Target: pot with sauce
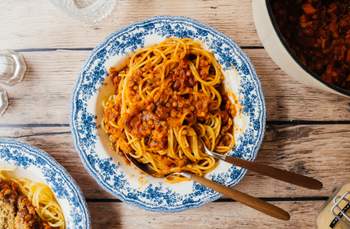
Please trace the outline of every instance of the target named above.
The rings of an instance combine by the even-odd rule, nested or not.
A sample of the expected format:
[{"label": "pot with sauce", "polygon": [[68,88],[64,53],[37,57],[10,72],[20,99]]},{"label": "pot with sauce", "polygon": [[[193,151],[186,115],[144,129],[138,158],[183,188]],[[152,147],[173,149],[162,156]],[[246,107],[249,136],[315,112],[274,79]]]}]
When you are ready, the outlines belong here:
[{"label": "pot with sauce", "polygon": [[256,28],[261,41],[270,56],[278,66],[288,74],[297,80],[307,85],[327,91],[345,96],[350,97],[350,1],[336,0],[252,0],[253,12]]}]

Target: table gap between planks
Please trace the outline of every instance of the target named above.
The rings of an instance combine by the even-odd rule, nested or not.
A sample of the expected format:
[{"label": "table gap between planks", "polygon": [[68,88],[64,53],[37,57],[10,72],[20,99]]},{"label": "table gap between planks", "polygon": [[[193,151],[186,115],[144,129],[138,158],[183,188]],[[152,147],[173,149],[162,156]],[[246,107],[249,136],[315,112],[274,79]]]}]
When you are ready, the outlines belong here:
[{"label": "table gap between planks", "polygon": [[[94,25],[88,25],[69,17],[45,0],[28,1],[24,0],[1,0],[0,5],[2,12],[0,16],[0,49],[14,49],[20,51],[25,57],[29,68],[24,81],[14,87],[7,87],[10,98],[10,106],[6,114],[0,118],[0,136],[18,139],[40,148],[49,153],[69,171],[79,184],[87,199],[92,219],[93,228],[232,228],[316,228],[315,219],[319,210],[334,188],[350,180],[350,162],[349,158],[350,140],[350,100],[345,98],[307,87],[293,80],[275,65],[262,47],[255,30],[252,15],[251,0],[147,0],[117,0],[117,6],[110,17]],[[292,217],[290,222],[278,221],[225,198],[196,209],[173,214],[148,212],[121,202],[100,188],[84,169],[73,146],[69,125],[70,99],[75,81],[82,65],[94,46],[111,33],[133,22],[139,21],[157,15],[177,15],[191,17],[209,25],[229,36],[239,44],[251,59],[261,80],[265,96],[268,115],[266,136],[258,157],[257,161],[318,178],[324,183],[324,189],[320,191],[308,190],[270,179],[250,172],[235,188],[264,199],[289,211]]]}]

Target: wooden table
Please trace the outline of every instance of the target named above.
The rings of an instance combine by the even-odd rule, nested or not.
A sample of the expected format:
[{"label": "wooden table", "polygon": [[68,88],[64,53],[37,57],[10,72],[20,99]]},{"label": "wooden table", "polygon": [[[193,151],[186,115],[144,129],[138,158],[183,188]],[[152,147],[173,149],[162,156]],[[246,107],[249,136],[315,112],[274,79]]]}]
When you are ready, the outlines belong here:
[{"label": "wooden table", "polygon": [[[274,64],[263,48],[256,33],[252,17],[251,1],[245,0],[144,0],[118,0],[118,5],[112,16],[95,25],[87,25],[69,17],[45,0],[1,0],[0,5],[0,49],[16,49],[24,55],[29,68],[23,82],[13,87],[7,87],[10,98],[10,106],[5,115],[0,118],[0,136],[18,139],[40,148],[49,153],[69,171],[81,187],[88,202],[94,228],[220,228],[316,228],[316,217],[322,205],[335,187],[350,181],[350,100],[342,97],[307,87],[293,80]],[[180,15],[192,17],[217,29],[229,36],[239,44],[252,60],[262,83],[267,104],[268,118],[266,136],[258,157],[257,161],[318,178],[324,183],[324,189],[320,191],[308,190],[274,180],[249,172],[236,188],[242,191],[254,195],[288,210],[291,214],[291,221],[287,222],[278,221],[225,198],[206,205],[200,208],[172,214],[148,212],[123,203],[100,188],[84,169],[74,148],[69,125],[69,116],[71,105],[70,98],[75,81],[85,59],[89,56],[91,49],[109,34],[129,24],[156,15]]]}]

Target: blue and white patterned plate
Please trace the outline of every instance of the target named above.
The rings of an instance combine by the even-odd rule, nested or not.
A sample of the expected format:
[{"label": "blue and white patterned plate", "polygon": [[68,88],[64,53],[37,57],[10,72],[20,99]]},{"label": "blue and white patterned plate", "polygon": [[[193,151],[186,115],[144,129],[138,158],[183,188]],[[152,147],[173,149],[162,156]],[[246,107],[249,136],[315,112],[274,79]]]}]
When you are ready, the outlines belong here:
[{"label": "blue and white patterned plate", "polygon": [[[86,168],[102,187],[122,200],[148,210],[159,211],[179,211],[199,206],[219,198],[220,194],[199,184],[189,181],[176,184],[169,184],[158,178],[153,178],[141,173],[135,168],[127,164],[123,158],[113,152],[101,133],[98,123],[97,113],[101,106],[101,95],[99,91],[107,74],[108,67],[117,64],[131,52],[139,48],[162,41],[167,37],[187,37],[201,41],[208,50],[212,51],[224,70],[225,78],[225,85],[237,95],[242,106],[241,114],[235,120],[236,127],[235,131],[237,147],[229,154],[249,160],[254,160],[256,156],[263,137],[265,125],[265,105],[260,83],[253,67],[248,58],[232,40],[221,33],[207,26],[188,18],[163,16],[152,18],[142,22],[134,24],[112,34],[94,49],[90,57],[85,64],[79,76],[74,90],[72,102],[71,126],[76,148]],[[230,165],[224,162],[219,162],[217,168],[205,177],[230,186],[237,184],[242,178],[246,171],[241,168]]]},{"label": "blue and white patterned plate", "polygon": [[0,170],[16,169],[12,172],[14,176],[22,178],[27,178],[31,180],[47,184],[53,191],[63,211],[67,229],[86,229],[90,228],[90,217],[84,197],[79,188],[73,179],[63,167],[50,156],[46,153],[34,147],[14,140],[6,139],[0,139]]}]

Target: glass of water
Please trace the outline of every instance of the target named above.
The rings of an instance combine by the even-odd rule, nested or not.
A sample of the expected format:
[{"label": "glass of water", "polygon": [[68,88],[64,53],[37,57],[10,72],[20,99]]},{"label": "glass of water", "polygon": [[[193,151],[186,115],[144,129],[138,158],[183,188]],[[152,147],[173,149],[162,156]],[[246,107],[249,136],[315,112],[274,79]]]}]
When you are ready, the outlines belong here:
[{"label": "glass of water", "polygon": [[83,21],[90,23],[94,23],[100,20],[109,15],[112,11],[115,5],[116,0],[51,0],[52,3],[58,7],[71,16],[75,17]]}]

